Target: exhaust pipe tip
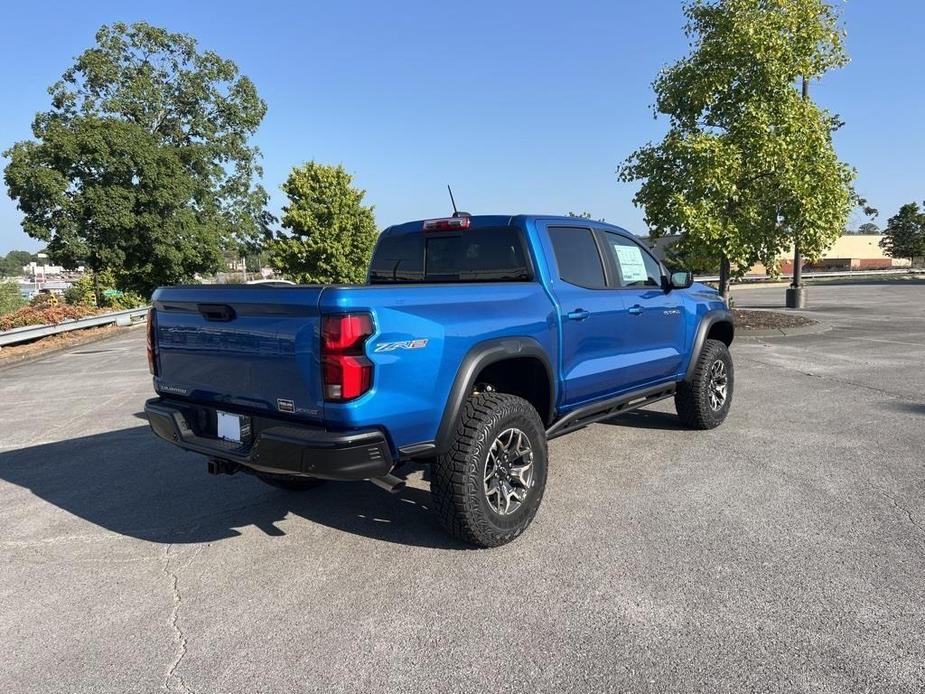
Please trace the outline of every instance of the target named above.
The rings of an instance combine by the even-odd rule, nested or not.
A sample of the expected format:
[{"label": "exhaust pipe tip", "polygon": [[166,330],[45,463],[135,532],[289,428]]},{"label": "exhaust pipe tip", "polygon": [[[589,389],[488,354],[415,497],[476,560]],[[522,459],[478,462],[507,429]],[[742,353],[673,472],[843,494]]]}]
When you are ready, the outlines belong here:
[{"label": "exhaust pipe tip", "polygon": [[392,474],[387,474],[377,478],[370,478],[370,482],[390,493],[397,493],[406,487],[406,481]]}]

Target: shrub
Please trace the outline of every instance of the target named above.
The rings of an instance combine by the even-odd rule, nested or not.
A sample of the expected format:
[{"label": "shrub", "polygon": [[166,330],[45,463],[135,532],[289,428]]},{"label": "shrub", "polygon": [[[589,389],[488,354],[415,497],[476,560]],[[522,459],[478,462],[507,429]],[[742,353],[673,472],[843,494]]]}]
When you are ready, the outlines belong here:
[{"label": "shrub", "polygon": [[0,316],[3,316],[21,307],[26,303],[22,296],[16,283],[0,281]]},{"label": "shrub", "polygon": [[93,278],[91,273],[86,273],[74,282],[71,287],[64,291],[64,298],[66,302],[71,305],[79,305],[96,307],[96,301],[94,293]]},{"label": "shrub", "polygon": [[[122,310],[145,306],[147,302],[140,294],[132,291],[120,292],[117,288],[117,282],[113,273],[107,269],[96,274],[96,276],[90,271],[74,282],[64,294],[65,301],[69,304],[77,306],[84,306],[114,310]],[[98,286],[102,295],[101,300],[97,302],[95,293]]]},{"label": "shrub", "polygon": [[38,293],[30,300],[29,305],[33,307],[42,308],[58,305],[60,302],[56,295],[51,293],[45,292],[47,293]]},{"label": "shrub", "polygon": [[132,291],[127,291],[117,296],[104,297],[104,306],[113,310],[124,310],[143,307],[148,304],[144,297],[137,293]]},{"label": "shrub", "polygon": [[59,303],[49,304],[42,306],[24,306],[0,318],[0,331],[4,331],[27,326],[36,325],[56,324],[69,320],[79,319],[96,313],[96,311],[88,307],[71,306]]}]

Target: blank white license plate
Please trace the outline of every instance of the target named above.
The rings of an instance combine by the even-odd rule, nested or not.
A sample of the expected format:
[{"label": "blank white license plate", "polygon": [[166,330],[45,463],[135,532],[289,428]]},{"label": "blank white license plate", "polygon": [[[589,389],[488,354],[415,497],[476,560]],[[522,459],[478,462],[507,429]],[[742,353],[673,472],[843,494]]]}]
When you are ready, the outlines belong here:
[{"label": "blank white license plate", "polygon": [[237,443],[241,443],[242,426],[242,417],[236,414],[217,411],[217,434],[219,438]]}]

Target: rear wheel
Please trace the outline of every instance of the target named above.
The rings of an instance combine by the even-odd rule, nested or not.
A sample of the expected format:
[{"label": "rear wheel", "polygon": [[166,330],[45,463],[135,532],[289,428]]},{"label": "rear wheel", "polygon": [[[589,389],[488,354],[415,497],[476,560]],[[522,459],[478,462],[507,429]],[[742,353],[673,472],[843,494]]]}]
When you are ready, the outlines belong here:
[{"label": "rear wheel", "polygon": [[547,476],[547,453],[545,429],[535,409],[527,401],[515,396],[490,392],[470,396],[459,419],[450,452],[433,460],[431,488],[435,509],[442,524],[450,534],[466,542],[482,547],[500,546],[516,538],[529,526],[542,500]]},{"label": "rear wheel", "polygon": [[258,473],[256,476],[262,481],[267,484],[274,487],[291,491],[304,491],[315,488],[324,483],[324,480],[308,477],[304,477]]},{"label": "rear wheel", "polygon": [[734,377],[732,359],[727,347],[722,341],[707,339],[698,357],[692,378],[679,384],[675,397],[677,413],[684,424],[695,429],[713,429],[724,421],[730,408],[733,393]]}]

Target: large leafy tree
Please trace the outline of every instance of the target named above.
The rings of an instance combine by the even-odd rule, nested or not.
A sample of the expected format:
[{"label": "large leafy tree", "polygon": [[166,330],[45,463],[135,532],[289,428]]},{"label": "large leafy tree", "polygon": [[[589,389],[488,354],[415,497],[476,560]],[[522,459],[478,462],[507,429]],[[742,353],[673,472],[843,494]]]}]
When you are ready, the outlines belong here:
[{"label": "large leafy tree", "polygon": [[925,256],[925,215],[915,202],[905,204],[899,209],[898,213],[889,219],[886,227],[883,232],[883,237],[880,241],[880,245],[888,256],[895,258],[909,258],[912,263],[916,256]]},{"label": "large leafy tree", "polygon": [[719,259],[722,293],[727,293],[729,277],[743,274],[756,260],[775,270],[778,256],[794,243],[812,260],[837,239],[857,198],[852,186],[855,171],[837,159],[830,138],[838,120],[799,93],[800,80],[811,80],[846,62],[837,12],[823,0],[689,0],[684,8],[693,52],[659,74],[654,83],[656,112],[668,116],[668,132],[659,144],[647,144],[629,156],[618,172],[623,181],[643,181],[633,201],[644,208],[651,235],[683,234],[689,253]]},{"label": "large leafy tree", "polygon": [[341,166],[328,166],[313,161],[293,169],[282,188],[289,199],[289,204],[283,208],[282,225],[289,233],[281,233],[270,245],[271,263],[289,278],[301,283],[335,283],[356,284],[365,281],[369,260],[378,235],[372,206],[363,205],[365,191],[352,186],[352,176]]},{"label": "large leafy tree", "polygon": [[12,250],[4,257],[0,259],[0,276],[13,277],[18,276],[22,274],[22,268],[34,259],[34,254],[28,251]]},{"label": "large leafy tree", "polygon": [[32,127],[34,139],[17,143],[4,153],[11,160],[4,172],[8,190],[24,214],[23,228],[31,237],[47,241],[51,257],[68,266],[84,263],[95,271],[114,270],[121,286],[147,293],[160,284],[173,283],[219,267],[223,248],[255,244],[271,219],[265,211],[267,194],[259,184],[259,151],[248,142],[267,111],[251,80],[241,75],[234,63],[210,51],[200,52],[193,38],[143,23],[115,24],[99,29],[95,45],[81,54],[58,82],[50,87],[51,110],[37,114]]}]

